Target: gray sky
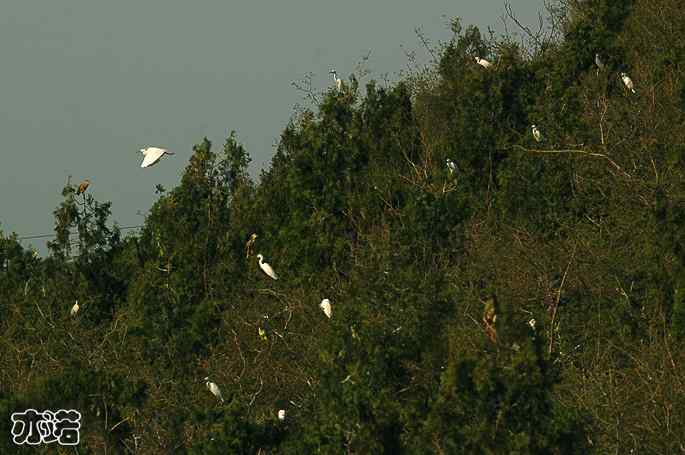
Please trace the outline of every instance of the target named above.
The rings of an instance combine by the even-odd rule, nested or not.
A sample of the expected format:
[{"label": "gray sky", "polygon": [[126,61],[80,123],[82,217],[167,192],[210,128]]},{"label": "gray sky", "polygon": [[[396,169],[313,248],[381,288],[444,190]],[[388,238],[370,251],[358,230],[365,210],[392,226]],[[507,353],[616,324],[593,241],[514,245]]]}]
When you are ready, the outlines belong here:
[{"label": "gray sky", "polygon": [[[170,189],[178,183],[193,146],[206,135],[218,150],[232,128],[253,158],[252,175],[270,163],[278,136],[303,96],[290,84],[312,71],[315,88],[323,90],[330,84],[329,68],[335,67],[344,80],[363,56],[372,51],[367,66],[377,81],[387,74],[393,82],[407,65],[406,50],[421,50],[414,29],[419,26],[432,41],[449,40],[448,18],[460,16],[464,25],[475,24],[485,32],[489,26],[502,33],[503,0],[430,0],[423,2],[405,0],[291,1],[163,0],[2,0],[0,23],[0,229],[23,236],[53,232],[54,220],[52,212],[61,199],[60,191],[70,174],[76,182],[88,177],[93,181],[90,191],[100,201],[112,201],[113,220],[122,226],[143,224],[138,211],[145,213],[155,200],[154,187],[159,183]],[[140,169],[138,149],[148,145],[164,146],[178,154],[149,169]],[[535,25],[543,0],[512,1],[522,22]],[[45,239],[26,241],[44,253]]]}]

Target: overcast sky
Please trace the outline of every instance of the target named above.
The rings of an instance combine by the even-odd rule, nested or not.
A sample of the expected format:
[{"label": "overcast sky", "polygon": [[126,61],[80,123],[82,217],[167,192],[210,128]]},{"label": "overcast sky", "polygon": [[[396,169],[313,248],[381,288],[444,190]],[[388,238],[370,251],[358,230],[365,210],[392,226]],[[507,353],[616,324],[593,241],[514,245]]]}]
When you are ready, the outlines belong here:
[{"label": "overcast sky", "polygon": [[[448,19],[459,15],[464,25],[473,24],[502,33],[503,0],[388,0],[335,2],[328,0],[252,1],[203,0],[192,2],[185,0],[2,0],[0,27],[0,229],[23,236],[53,232],[53,211],[60,201],[60,191],[70,174],[75,182],[91,177],[91,193],[99,200],[112,202],[113,219],[121,226],[138,225],[155,200],[154,187],[159,183],[170,189],[178,183],[193,146],[207,136],[220,149],[229,131],[233,129],[252,157],[252,175],[270,163],[279,134],[303,96],[290,84],[311,71],[316,89],[325,89],[330,83],[328,71],[333,66],[344,79],[370,50],[367,66],[372,78],[396,80],[408,62],[404,52],[421,49],[414,30],[419,26],[432,41],[449,40]],[[140,169],[138,149],[148,145],[164,146],[178,154],[149,169]],[[543,0],[512,1],[522,23],[535,24]],[[25,241],[44,253],[44,239]]]}]

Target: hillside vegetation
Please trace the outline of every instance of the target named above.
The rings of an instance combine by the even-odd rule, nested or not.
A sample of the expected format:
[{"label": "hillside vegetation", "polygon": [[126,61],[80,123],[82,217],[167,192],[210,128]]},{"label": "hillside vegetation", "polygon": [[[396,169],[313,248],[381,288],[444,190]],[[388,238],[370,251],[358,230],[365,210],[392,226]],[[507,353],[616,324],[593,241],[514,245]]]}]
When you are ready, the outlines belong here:
[{"label": "hillside vegetation", "polygon": [[[10,234],[0,238],[0,453],[159,454],[672,454],[685,453],[685,15],[680,0],[570,1],[555,5],[550,20],[556,35],[530,35],[527,46],[511,38],[484,38],[477,29],[452,22],[453,39],[435,50],[435,62],[389,87],[351,77],[325,93],[317,105],[298,114],[282,133],[271,167],[254,182],[247,173],[250,157],[234,133],[219,148],[205,140],[194,147],[178,187],[159,191],[140,232],[126,236],[110,224],[110,205],[68,184],[54,213],[56,235],[47,258],[36,258]],[[79,451],[55,444],[21,448],[12,444],[10,413],[29,409],[77,409],[83,414]],[[261,253],[280,277],[275,281],[261,271],[256,255]],[[221,387],[223,403],[208,391],[204,377]],[[324,298],[331,300],[331,319],[318,306]],[[634,81],[635,94],[621,80],[622,71]],[[491,61],[490,69],[475,63],[475,56]],[[539,142],[532,136],[532,123],[543,133]],[[81,310],[69,314],[77,299]],[[599,52],[605,68],[594,62]]]}]

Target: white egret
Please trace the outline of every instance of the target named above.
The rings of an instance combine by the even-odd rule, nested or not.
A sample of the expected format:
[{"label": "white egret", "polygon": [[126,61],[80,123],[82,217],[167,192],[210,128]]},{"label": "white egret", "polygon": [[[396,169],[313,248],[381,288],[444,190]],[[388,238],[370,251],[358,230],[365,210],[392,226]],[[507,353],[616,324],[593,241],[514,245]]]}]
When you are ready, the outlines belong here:
[{"label": "white egret", "polygon": [[451,176],[453,174],[456,169],[456,165],[455,164],[451,159],[447,158],[446,161],[446,165]]},{"label": "white egret", "polygon": [[280,421],[284,421],[285,419],[286,411],[283,409],[282,409],[278,411],[278,418]]},{"label": "white egret", "polygon": [[605,63],[602,60],[599,54],[600,53],[596,53],[595,58],[595,64],[596,64],[598,68],[597,71],[597,75],[598,75],[600,70],[604,70],[606,67]]},{"label": "white egret", "polygon": [[82,182],[81,182],[77,190],[76,194],[79,195],[85,193],[91,182],[91,180],[90,179],[86,179]]},{"label": "white egret", "polygon": [[223,403],[224,403],[224,399],[223,398],[220,390],[217,384],[209,381],[209,377],[205,377],[206,385],[209,391],[214,395]]},{"label": "white egret", "polygon": [[624,72],[623,71],[620,75],[620,76],[623,82],[627,89],[629,89],[634,95],[636,92],[634,88],[634,84],[631,78]]},{"label": "white egret", "polygon": [[75,303],[72,307],[70,311],[70,315],[73,316],[75,316],[78,312],[80,308],[79,304],[78,306],[78,301],[77,299]]},{"label": "white egret", "polygon": [[342,88],[342,80],[337,77],[337,74],[335,69],[333,69],[328,72],[331,74],[332,74],[335,85],[338,92],[341,92]]},{"label": "white egret", "polygon": [[485,68],[489,68],[492,66],[491,62],[488,61],[488,60],[475,56],[477,57],[474,57],[476,63],[480,65]]},{"label": "white egret", "polygon": [[167,149],[155,147],[147,147],[139,150],[144,155],[144,159],[139,167],[144,168],[152,166],[158,162],[164,155],[173,155],[174,153],[168,151]]},{"label": "white egret", "polygon": [[257,257],[259,260],[259,265],[263,272],[273,279],[276,280],[279,278],[273,269],[268,263],[264,262],[263,261],[263,255],[259,254],[258,253]]},{"label": "white egret", "polygon": [[540,131],[534,123],[532,126],[531,124],[531,128],[533,136],[536,141],[537,142],[541,142],[542,138],[541,132]]},{"label": "white egret", "polygon": [[332,308],[330,300],[326,298],[322,300],[319,306],[327,317],[330,319],[332,315]]},{"label": "white egret", "polygon": [[534,330],[535,328],[536,322],[537,321],[533,318],[528,321],[528,325]]}]

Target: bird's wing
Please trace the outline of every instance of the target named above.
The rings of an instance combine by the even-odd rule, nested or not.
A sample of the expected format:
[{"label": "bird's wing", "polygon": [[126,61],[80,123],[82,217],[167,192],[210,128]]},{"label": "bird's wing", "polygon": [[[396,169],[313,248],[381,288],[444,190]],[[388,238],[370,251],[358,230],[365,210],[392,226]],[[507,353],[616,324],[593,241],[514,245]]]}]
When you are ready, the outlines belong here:
[{"label": "bird's wing", "polygon": [[270,265],[265,263],[266,264],[263,264],[264,267],[264,271],[270,276],[275,279],[278,279],[278,276]]},{"label": "bird's wing", "polygon": [[156,148],[154,147],[149,148],[141,165],[142,168],[148,167],[153,165],[166,153],[165,149]]}]

